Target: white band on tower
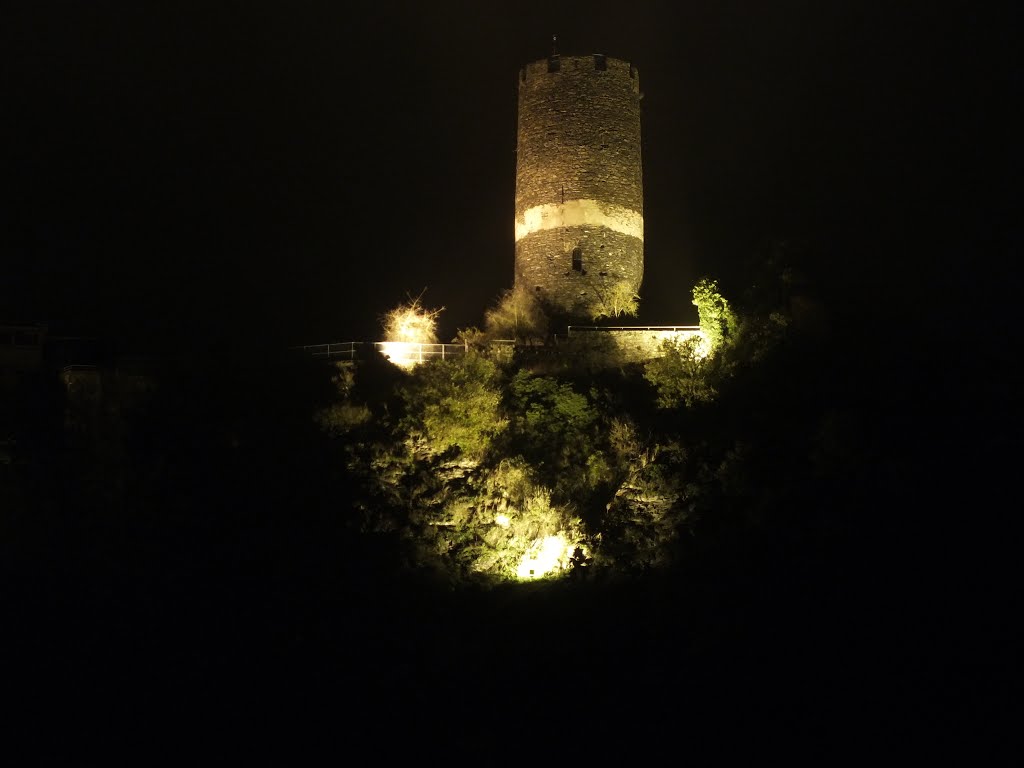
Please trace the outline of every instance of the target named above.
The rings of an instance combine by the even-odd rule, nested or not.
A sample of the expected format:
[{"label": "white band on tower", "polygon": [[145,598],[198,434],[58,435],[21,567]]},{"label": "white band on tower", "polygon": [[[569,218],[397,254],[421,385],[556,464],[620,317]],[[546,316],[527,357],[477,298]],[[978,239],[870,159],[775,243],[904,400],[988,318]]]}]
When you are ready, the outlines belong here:
[{"label": "white band on tower", "polygon": [[515,238],[516,242],[533,233],[544,230],[584,225],[605,227],[614,231],[643,240],[643,216],[634,210],[592,199],[578,199],[561,203],[540,205],[527,209],[521,219],[517,217],[515,224]]}]

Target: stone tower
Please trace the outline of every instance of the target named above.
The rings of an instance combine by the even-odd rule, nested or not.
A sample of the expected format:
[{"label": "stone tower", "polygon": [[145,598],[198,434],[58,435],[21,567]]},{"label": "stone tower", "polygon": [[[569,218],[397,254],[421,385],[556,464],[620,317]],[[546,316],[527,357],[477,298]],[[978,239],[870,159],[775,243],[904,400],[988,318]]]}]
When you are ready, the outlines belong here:
[{"label": "stone tower", "polygon": [[637,70],[628,62],[600,55],[580,56],[553,56],[523,66],[519,73],[516,189],[515,196],[515,287],[533,292],[555,313],[575,320],[617,315],[640,289],[643,275],[643,208],[639,79]]}]

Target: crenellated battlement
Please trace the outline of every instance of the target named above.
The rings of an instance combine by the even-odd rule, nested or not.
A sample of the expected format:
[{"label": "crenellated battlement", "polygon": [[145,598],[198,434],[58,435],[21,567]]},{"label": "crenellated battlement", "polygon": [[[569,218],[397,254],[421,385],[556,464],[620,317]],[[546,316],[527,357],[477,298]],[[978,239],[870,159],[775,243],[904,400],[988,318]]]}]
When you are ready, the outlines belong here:
[{"label": "crenellated battlement", "polygon": [[547,58],[531,62],[520,68],[519,77],[520,88],[524,84],[551,75],[590,76],[627,81],[631,87],[639,96],[639,75],[637,70],[630,62],[600,54],[594,54],[583,56],[565,56],[556,54]]}]

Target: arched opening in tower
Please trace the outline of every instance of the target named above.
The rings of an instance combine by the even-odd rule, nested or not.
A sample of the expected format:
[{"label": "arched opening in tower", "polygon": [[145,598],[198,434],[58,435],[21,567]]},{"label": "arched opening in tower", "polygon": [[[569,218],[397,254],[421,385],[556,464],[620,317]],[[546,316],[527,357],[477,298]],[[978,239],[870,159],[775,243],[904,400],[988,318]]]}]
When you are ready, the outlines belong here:
[{"label": "arched opening in tower", "polygon": [[572,253],[572,270],[581,274],[585,274],[583,267],[583,256],[582,249],[578,247],[575,247]]}]

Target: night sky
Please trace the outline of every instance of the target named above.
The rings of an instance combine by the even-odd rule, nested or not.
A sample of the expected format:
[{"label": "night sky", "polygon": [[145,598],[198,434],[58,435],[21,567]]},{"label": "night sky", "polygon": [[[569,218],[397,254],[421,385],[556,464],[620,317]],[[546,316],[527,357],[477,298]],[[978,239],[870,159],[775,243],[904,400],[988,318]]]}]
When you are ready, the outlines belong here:
[{"label": "night sky", "polygon": [[0,299],[5,321],[47,322],[53,333],[98,335],[141,350],[168,343],[260,346],[378,338],[379,315],[411,294],[442,307],[441,336],[481,323],[484,308],[512,283],[517,69],[548,54],[554,33],[564,54],[600,53],[632,61],[642,78],[646,245],[640,324],[696,323],[688,292],[700,276],[718,277],[728,295],[745,287],[747,265],[774,242],[795,242],[815,256],[821,279],[846,287],[849,318],[875,323],[893,298],[950,316],[964,244],[986,248],[1008,203],[984,177],[997,162],[1012,131],[993,117],[1009,83],[1010,19],[981,18],[969,3],[940,10],[922,2],[896,12],[889,2],[730,2],[696,3],[375,3],[366,8],[324,2],[117,3],[18,2],[0,32],[4,64],[2,249],[5,266]]}]

